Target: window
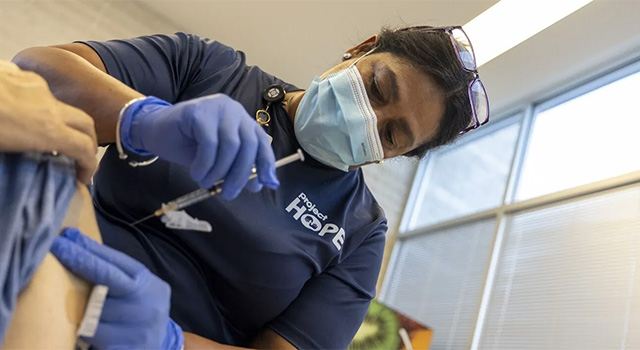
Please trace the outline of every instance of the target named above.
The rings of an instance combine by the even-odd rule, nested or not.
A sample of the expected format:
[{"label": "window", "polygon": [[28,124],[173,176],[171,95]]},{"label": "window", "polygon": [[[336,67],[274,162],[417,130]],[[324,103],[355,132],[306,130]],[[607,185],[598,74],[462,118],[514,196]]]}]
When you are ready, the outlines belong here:
[{"label": "window", "polygon": [[397,260],[392,268],[390,286],[385,292],[384,300],[398,310],[415,319],[422,322],[435,330],[430,349],[462,349],[470,345],[488,264],[489,260],[495,227],[495,220],[491,219],[406,239],[400,246]]},{"label": "window", "polygon": [[640,73],[636,73],[593,91],[538,113],[535,118],[534,124],[516,197],[522,200],[593,182],[640,169],[640,158],[635,151],[640,149],[640,139],[637,126],[640,119],[640,110],[638,106],[638,96],[640,84]]},{"label": "window", "polygon": [[519,129],[516,118],[512,118],[508,123],[492,130],[481,138],[477,138],[461,144],[447,147],[434,153],[429,159],[427,168],[421,184],[422,188],[414,210],[409,229],[413,229],[437,222],[475,213],[498,206],[502,203]]},{"label": "window", "polygon": [[636,62],[539,104],[526,106],[527,113],[503,119],[466,136],[457,144],[434,152],[420,166],[380,298],[383,302],[434,328],[433,350],[475,349],[640,349],[640,269],[640,167],[640,141],[635,126],[640,117],[636,104],[640,75],[640,62]]},{"label": "window", "polygon": [[517,213],[506,220],[506,232],[479,349],[501,350],[562,348],[567,349],[626,349],[639,349],[640,342],[640,271],[640,185],[596,196]]}]

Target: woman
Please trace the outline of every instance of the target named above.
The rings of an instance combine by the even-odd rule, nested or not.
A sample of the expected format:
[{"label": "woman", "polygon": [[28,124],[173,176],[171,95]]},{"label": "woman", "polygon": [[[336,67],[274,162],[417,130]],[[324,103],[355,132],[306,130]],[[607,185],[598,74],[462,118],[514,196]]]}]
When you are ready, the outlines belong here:
[{"label": "woman", "polygon": [[[460,29],[419,27],[385,31],[346,51],[341,62],[314,81],[306,92],[246,64],[243,54],[215,41],[179,33],[105,42],[90,42],[24,50],[13,60],[24,68],[36,71],[46,78],[56,96],[94,116],[99,142],[122,144],[126,152],[110,146],[95,177],[94,201],[104,243],[137,258],[172,287],[171,317],[185,330],[185,347],[204,347],[212,341],[238,347],[250,346],[274,349],[311,348],[346,348],[357,330],[374,295],[387,229],[383,212],[367,188],[358,166],[402,155],[417,157],[486,121],[488,114],[486,99],[463,42],[457,39]],[[156,210],[161,204],[201,187],[207,187],[224,178],[222,194],[187,209],[190,216],[209,223],[213,232],[168,228],[157,218],[131,228],[128,224]],[[307,153],[306,161],[273,170],[273,160],[290,154],[301,148]],[[284,101],[268,103],[261,94],[274,83],[285,89]],[[131,157],[148,165],[156,155],[161,159],[145,167],[132,167],[120,158]],[[267,109],[270,120],[258,125],[251,114]],[[246,183],[253,163],[257,167],[258,181]],[[239,191],[245,186],[254,193]]]}]

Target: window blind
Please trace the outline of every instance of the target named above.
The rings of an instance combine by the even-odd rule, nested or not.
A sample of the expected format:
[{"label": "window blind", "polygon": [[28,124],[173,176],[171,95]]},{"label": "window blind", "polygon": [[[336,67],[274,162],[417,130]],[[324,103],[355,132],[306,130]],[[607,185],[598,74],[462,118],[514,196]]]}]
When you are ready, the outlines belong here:
[{"label": "window blind", "polygon": [[495,218],[434,232],[403,240],[397,254],[397,260],[389,276],[388,288],[382,299],[384,303],[432,328],[434,332],[430,350],[441,350],[468,349],[472,337],[493,242],[495,226]]},{"label": "window blind", "polygon": [[625,188],[520,213],[506,219],[505,235],[479,346],[480,349],[582,349],[640,349],[640,273],[637,269],[640,250],[640,186]]}]

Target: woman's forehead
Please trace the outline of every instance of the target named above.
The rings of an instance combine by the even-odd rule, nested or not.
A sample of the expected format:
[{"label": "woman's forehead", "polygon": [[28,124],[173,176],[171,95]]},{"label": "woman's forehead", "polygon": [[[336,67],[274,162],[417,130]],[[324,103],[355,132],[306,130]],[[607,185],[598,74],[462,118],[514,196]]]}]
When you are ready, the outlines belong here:
[{"label": "woman's forehead", "polygon": [[[381,53],[376,55],[372,55],[370,60],[363,60],[363,68],[371,71],[375,70],[377,74],[381,74],[381,78],[386,78],[395,80],[394,86],[398,88],[398,93],[405,99],[404,103],[414,102],[418,104],[427,103],[433,103],[434,99],[439,100],[444,100],[444,93],[441,88],[431,76],[411,64],[407,63],[406,60],[397,57],[389,53]],[[373,75],[373,72],[368,73]]]},{"label": "woman's forehead", "polygon": [[[382,119],[403,119],[410,127],[416,137],[416,144],[423,144],[435,136],[445,109],[444,98],[444,93],[432,77],[403,60],[389,53],[378,53],[362,59],[362,67],[364,75],[370,79],[375,75],[378,84],[394,87],[397,91],[391,93],[397,93],[397,101],[381,111]],[[391,80],[396,80],[392,85]]]}]

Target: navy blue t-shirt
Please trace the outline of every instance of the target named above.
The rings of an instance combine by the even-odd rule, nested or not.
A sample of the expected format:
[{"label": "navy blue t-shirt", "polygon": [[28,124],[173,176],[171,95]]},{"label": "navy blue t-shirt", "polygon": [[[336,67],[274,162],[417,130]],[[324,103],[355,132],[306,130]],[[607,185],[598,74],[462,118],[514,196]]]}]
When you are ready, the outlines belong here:
[{"label": "navy blue t-shirt", "polygon": [[[172,286],[172,318],[186,330],[219,342],[246,347],[263,328],[268,327],[299,348],[345,349],[359,326],[375,293],[375,286],[381,263],[387,226],[384,214],[365,184],[361,170],[346,172],[326,167],[308,156],[304,163],[298,162],[276,169],[281,185],[278,190],[263,189],[260,193],[243,192],[237,199],[228,202],[216,197],[186,209],[188,215],[211,223],[212,233],[169,229],[158,219],[152,219],[132,230],[126,224],[151,213],[163,203],[197,189],[187,168],[161,160],[148,167],[133,168],[118,158],[115,147],[109,147],[95,177],[94,199],[100,227],[105,243],[138,259]],[[250,116],[266,105],[261,96],[264,88],[273,83],[282,84],[288,92],[297,88],[245,63],[244,54],[218,42],[181,33],[102,42],[87,42],[100,56],[110,75],[145,95],[152,95],[173,103],[216,93],[226,94],[242,104]],[[269,109],[273,120],[265,130],[273,137],[272,145],[277,159],[294,153],[300,146],[295,137],[292,122],[280,104]]]}]

